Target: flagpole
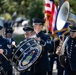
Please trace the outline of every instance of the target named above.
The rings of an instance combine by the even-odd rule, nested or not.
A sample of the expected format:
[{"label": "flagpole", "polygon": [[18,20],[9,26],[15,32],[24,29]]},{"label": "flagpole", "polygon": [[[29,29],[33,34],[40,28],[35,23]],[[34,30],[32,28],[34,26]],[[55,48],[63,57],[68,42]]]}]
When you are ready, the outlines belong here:
[{"label": "flagpole", "polygon": [[46,19],[46,33],[50,32],[48,30],[48,28],[49,22],[47,18]]},{"label": "flagpole", "polygon": [[48,29],[49,21],[47,17],[47,14],[45,12],[45,20],[46,18],[45,23],[46,33],[48,33]]},{"label": "flagpole", "polygon": [[49,31],[52,32],[55,25],[54,26],[56,15],[57,9],[56,11],[56,6],[53,0],[45,0],[45,18],[46,30],[47,34]]}]

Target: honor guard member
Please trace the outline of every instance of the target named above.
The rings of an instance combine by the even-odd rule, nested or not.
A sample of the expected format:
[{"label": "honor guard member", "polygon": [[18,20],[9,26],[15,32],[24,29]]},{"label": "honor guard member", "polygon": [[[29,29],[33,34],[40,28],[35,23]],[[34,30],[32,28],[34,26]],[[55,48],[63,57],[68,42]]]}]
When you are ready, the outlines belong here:
[{"label": "honor guard member", "polygon": [[[50,64],[48,58],[48,51],[52,50],[51,49],[51,43],[50,36],[44,33],[43,33],[42,29],[44,24],[44,21],[43,20],[38,18],[34,18],[33,21],[33,27],[36,34],[36,38],[35,39],[39,42],[37,43],[41,43],[39,44],[43,46],[43,48],[42,53],[39,58],[33,66],[33,70],[35,71],[32,71],[33,73],[33,75],[46,75],[50,69]],[[32,73],[31,73],[31,74],[32,74]]]},{"label": "honor guard member", "polygon": [[9,46],[12,50],[16,47],[16,43],[17,44],[15,39],[14,39],[12,35],[13,35],[13,31],[14,31],[12,27],[7,27],[9,28],[6,28],[5,32],[5,36],[9,42]]},{"label": "honor guard member", "polygon": [[[66,73],[65,71],[66,75],[76,75],[76,57],[75,59],[76,55],[76,25],[74,26],[70,26],[70,37],[69,35],[68,40],[65,45],[65,51],[67,59],[65,69],[66,67]],[[67,39],[66,37],[65,41]]]},{"label": "honor guard member", "polygon": [[[28,27],[24,27],[23,30],[25,32],[24,37],[25,35],[25,39],[23,41],[26,39],[31,38],[33,37],[35,33],[34,34],[34,29],[30,26],[26,26]],[[29,69],[26,71],[20,72],[20,75],[30,75],[30,69]]]},{"label": "honor guard member", "polygon": [[[8,45],[8,40],[6,39],[2,36],[3,32],[3,23],[1,19],[0,20],[0,74],[2,71],[2,74],[0,75],[3,75],[3,73],[6,73],[10,68],[9,69],[6,62],[8,61],[10,60],[8,60],[11,54],[11,50],[9,49],[7,45]],[[8,58],[8,59],[7,60],[7,58]],[[2,70],[2,68],[3,68],[3,69]]]},{"label": "honor guard member", "polygon": [[[7,27],[9,28],[6,28],[5,32],[5,36],[9,43],[8,42],[8,46],[11,50],[10,60],[12,58],[13,50],[15,49],[16,45],[16,40],[14,40],[13,36],[12,38],[13,31],[12,27]],[[10,68],[9,72],[8,70],[8,75],[12,75],[12,66],[14,65],[9,63],[11,62],[7,62],[8,68]]]},{"label": "honor guard member", "polygon": [[24,27],[23,29],[25,33],[24,35],[26,39],[33,37],[35,33],[33,28],[30,26],[26,26],[28,27]]}]

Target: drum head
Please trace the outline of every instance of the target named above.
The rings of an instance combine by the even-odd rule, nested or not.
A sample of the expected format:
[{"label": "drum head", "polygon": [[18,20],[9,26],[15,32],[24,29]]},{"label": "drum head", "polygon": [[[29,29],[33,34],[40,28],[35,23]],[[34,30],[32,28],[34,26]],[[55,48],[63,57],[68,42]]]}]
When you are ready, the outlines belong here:
[{"label": "drum head", "polygon": [[[22,44],[26,43],[25,46],[28,44],[28,47],[26,47],[26,48],[24,47],[24,45],[23,45],[23,48],[25,48],[24,50],[22,49],[22,47],[21,48],[16,48],[19,49],[19,50],[17,50],[14,54],[16,55],[13,55],[13,59],[12,59],[14,61],[15,64],[15,67],[18,71],[23,71],[29,68],[30,67],[35,63],[35,62],[39,57],[42,51],[42,46],[38,44],[38,42],[37,43],[35,39],[30,39],[28,40],[28,43],[26,43],[27,42],[27,40],[24,43],[22,42]],[[14,61],[14,57],[16,59],[16,61]],[[22,49],[23,51],[20,50],[20,49]],[[32,42],[32,44],[30,42]],[[19,53],[21,51],[21,53]],[[18,52],[19,54],[17,54]],[[17,57],[17,59],[15,57]],[[17,51],[19,51],[17,52]],[[31,41],[30,40],[31,40]],[[28,43],[29,43],[29,44]],[[21,56],[21,57],[20,57]],[[20,58],[19,57],[20,57]]]},{"label": "drum head", "polygon": [[24,55],[20,61],[19,62],[18,66],[17,67],[16,66],[17,70],[22,71],[27,69],[33,65],[34,62],[35,64],[35,62],[38,58],[40,55],[42,51],[42,47],[40,46],[39,45],[36,49],[36,47],[30,49],[32,50],[30,50],[26,53]]}]

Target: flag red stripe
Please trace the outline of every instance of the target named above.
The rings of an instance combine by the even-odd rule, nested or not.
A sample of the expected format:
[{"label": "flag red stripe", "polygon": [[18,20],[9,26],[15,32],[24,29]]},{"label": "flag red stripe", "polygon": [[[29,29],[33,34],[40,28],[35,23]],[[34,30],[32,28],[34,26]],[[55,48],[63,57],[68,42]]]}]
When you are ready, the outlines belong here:
[{"label": "flag red stripe", "polygon": [[49,19],[49,26],[47,26],[49,31],[53,32],[54,30],[55,23],[56,17],[56,13],[57,9],[56,11],[56,6],[54,2],[49,0],[44,1],[46,2],[45,5],[45,13],[47,17],[48,19],[49,17],[48,21]]},{"label": "flag red stripe", "polygon": [[50,4],[46,3],[48,4],[45,4],[46,7],[50,7]]}]

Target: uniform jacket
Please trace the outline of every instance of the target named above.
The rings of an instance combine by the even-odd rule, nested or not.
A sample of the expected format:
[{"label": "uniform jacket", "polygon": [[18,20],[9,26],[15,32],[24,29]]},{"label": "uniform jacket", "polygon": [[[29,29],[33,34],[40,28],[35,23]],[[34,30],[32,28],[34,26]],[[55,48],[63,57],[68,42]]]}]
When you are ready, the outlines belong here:
[{"label": "uniform jacket", "polygon": [[[11,51],[8,47],[7,44],[8,46],[8,40],[7,40],[1,36],[0,37],[0,49],[3,49],[4,50],[4,54],[9,60],[10,54],[11,56]],[[0,60],[2,67],[3,65],[4,70],[8,70],[7,67],[6,61],[7,61],[0,53]]]},{"label": "uniform jacket", "polygon": [[41,54],[39,58],[34,65],[34,72],[38,73],[36,72],[40,73],[38,72],[44,72],[49,71],[50,67],[49,63],[50,65],[48,58],[48,51],[51,51],[51,40],[49,35],[45,34],[41,31],[42,32],[40,32],[37,34],[35,35],[41,39],[40,44],[43,45],[43,49]]},{"label": "uniform jacket", "polygon": [[69,41],[68,39],[66,47],[66,52],[69,63],[70,67],[72,71],[76,71],[76,38],[73,38],[69,37]]},{"label": "uniform jacket", "polygon": [[13,40],[17,46],[16,40],[15,40],[12,38],[7,38],[8,42],[9,42],[8,47],[13,50],[13,48],[11,47]]},{"label": "uniform jacket", "polygon": [[[10,38],[7,38],[8,42],[8,45],[7,45],[10,50],[11,50],[11,55],[10,53],[9,59],[12,59],[13,54],[12,54],[14,46],[13,48],[11,45],[14,40],[15,44],[17,42],[12,38],[8,39]],[[12,70],[12,63],[11,65],[10,61],[6,61],[6,66],[7,70]],[[12,60],[12,62],[13,62],[13,61]]]}]

